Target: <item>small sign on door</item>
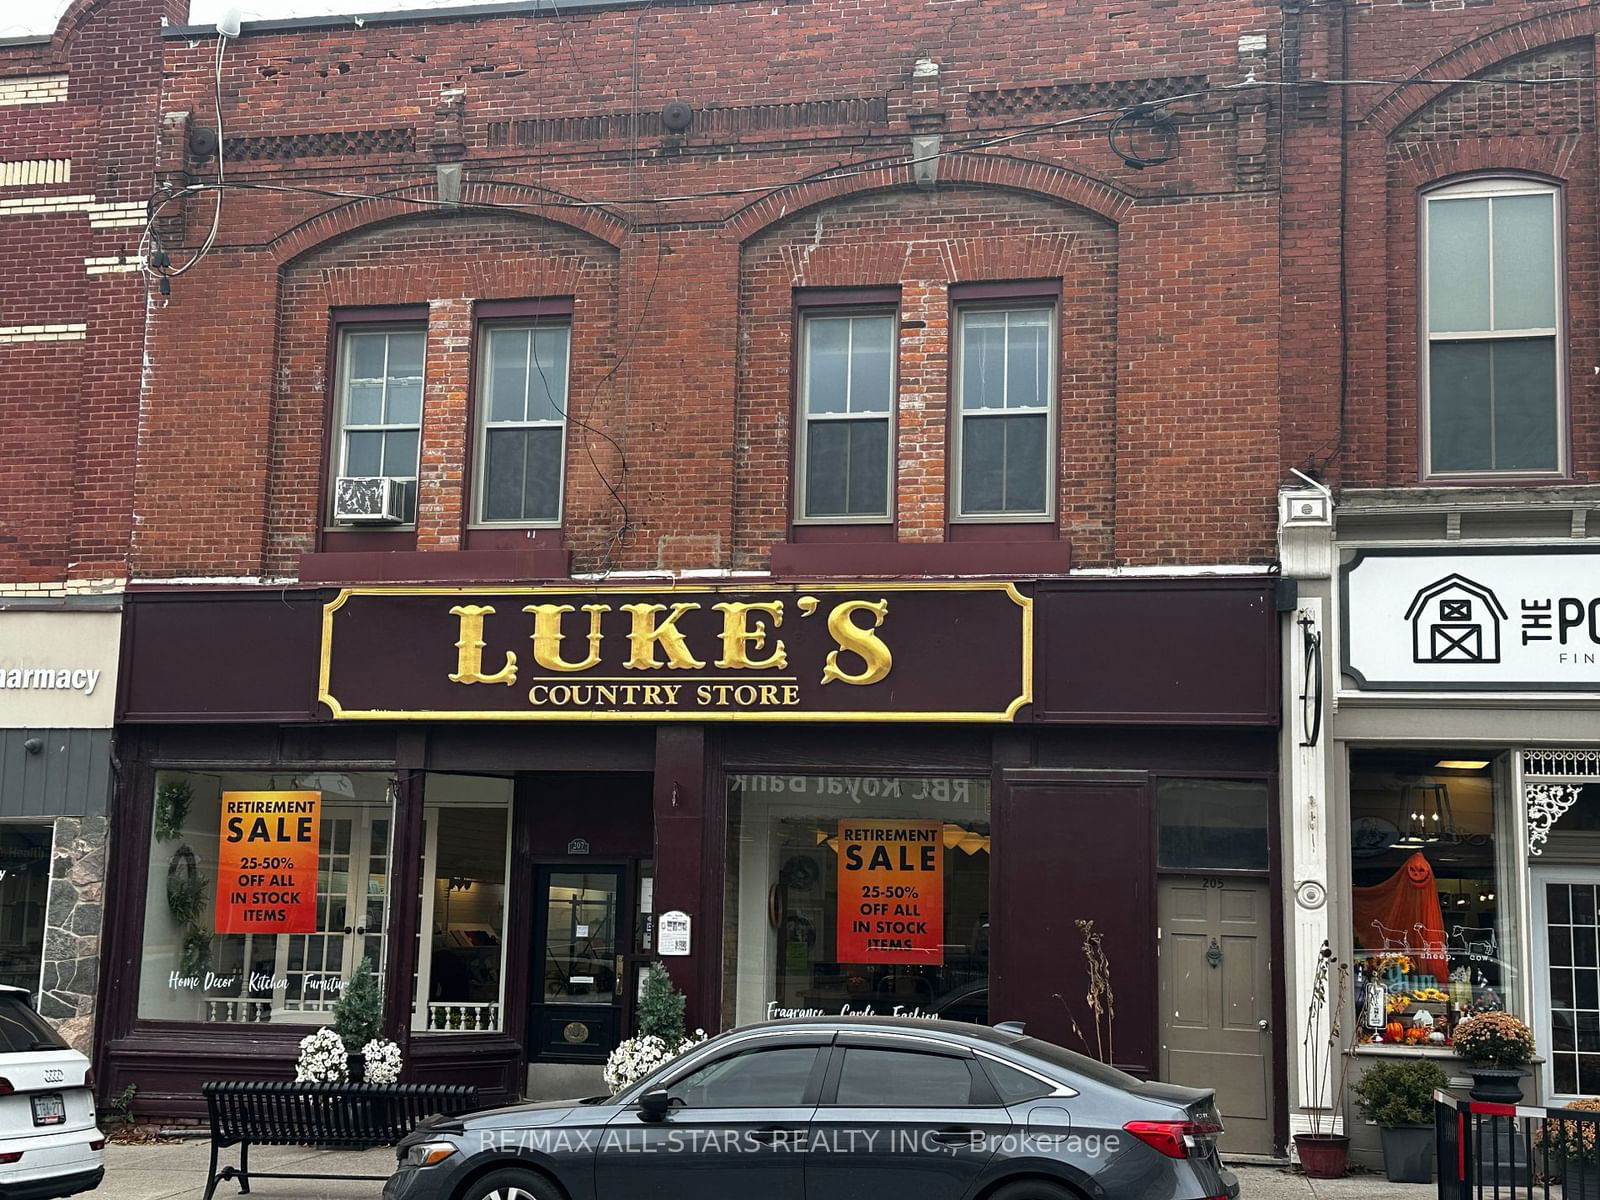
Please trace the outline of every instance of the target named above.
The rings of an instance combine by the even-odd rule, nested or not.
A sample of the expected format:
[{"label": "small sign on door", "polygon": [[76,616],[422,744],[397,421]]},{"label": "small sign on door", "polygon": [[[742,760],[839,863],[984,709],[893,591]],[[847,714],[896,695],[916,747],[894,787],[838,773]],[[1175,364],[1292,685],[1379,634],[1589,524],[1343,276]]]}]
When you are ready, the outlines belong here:
[{"label": "small sign on door", "polygon": [[663,956],[686,956],[691,953],[692,935],[692,918],[683,911],[674,910],[661,915],[658,924],[658,953]]}]

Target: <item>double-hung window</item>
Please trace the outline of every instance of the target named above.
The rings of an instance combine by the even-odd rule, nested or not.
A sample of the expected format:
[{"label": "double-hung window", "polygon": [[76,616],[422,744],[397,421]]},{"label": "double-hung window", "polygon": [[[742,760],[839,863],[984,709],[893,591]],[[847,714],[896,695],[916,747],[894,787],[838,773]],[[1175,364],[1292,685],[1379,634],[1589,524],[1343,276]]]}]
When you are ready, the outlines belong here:
[{"label": "double-hung window", "polygon": [[476,521],[484,525],[533,526],[559,524],[561,516],[571,333],[571,321],[566,316],[490,324],[483,327],[478,378],[477,484]]},{"label": "double-hung window", "polygon": [[803,315],[800,332],[799,378],[800,412],[798,519],[805,521],[869,523],[891,521],[897,314],[893,309],[847,313],[815,312]]},{"label": "double-hung window", "polygon": [[1556,188],[1529,180],[1492,179],[1467,181],[1425,194],[1422,205],[1425,246],[1424,330],[1425,472],[1431,477],[1496,473],[1555,474],[1562,470],[1561,204]]},{"label": "double-hung window", "polygon": [[338,477],[391,477],[398,482],[401,497],[400,516],[403,523],[415,522],[426,332],[423,326],[374,328],[346,327],[340,334],[338,382],[338,431],[335,454]]},{"label": "double-hung window", "polygon": [[965,519],[1042,519],[1050,516],[1054,411],[1054,307],[1035,303],[1018,307],[962,306],[956,312],[955,386],[956,390],[955,449],[956,515]]}]

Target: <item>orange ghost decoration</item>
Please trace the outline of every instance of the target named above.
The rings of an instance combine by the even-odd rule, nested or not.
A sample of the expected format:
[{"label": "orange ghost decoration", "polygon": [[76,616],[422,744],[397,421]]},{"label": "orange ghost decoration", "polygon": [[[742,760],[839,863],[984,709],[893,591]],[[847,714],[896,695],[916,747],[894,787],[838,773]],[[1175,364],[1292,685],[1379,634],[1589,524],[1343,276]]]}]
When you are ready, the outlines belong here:
[{"label": "orange ghost decoration", "polygon": [[1370,950],[1405,953],[1442,983],[1450,979],[1445,947],[1446,937],[1432,864],[1418,851],[1391,878],[1375,886],[1352,889],[1356,944]]}]

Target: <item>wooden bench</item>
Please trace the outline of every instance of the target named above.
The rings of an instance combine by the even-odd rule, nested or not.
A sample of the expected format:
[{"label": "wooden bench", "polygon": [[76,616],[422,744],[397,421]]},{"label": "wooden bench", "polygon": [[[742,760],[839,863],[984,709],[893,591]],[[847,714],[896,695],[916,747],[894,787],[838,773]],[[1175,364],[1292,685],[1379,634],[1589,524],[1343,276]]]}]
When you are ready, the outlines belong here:
[{"label": "wooden bench", "polygon": [[[206,1083],[203,1087],[210,1122],[211,1154],[205,1200],[211,1200],[219,1183],[238,1178],[241,1193],[250,1193],[251,1179],[349,1179],[384,1181],[390,1175],[311,1174],[251,1172],[248,1162],[251,1145],[311,1145],[343,1149],[359,1149],[395,1145],[430,1116],[463,1114],[479,1107],[475,1086],[419,1084],[346,1084],[239,1081]],[[240,1165],[218,1168],[219,1151],[238,1145]]]}]

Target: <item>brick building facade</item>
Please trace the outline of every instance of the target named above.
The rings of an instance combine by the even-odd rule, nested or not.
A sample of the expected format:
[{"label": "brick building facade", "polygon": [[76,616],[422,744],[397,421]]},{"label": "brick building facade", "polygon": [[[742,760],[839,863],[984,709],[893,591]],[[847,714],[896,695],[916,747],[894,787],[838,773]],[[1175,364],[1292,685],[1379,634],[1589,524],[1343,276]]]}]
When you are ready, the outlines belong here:
[{"label": "brick building facade", "polygon": [[[1173,1078],[1203,1068],[1253,1082],[1228,1100],[1239,1147],[1272,1150],[1318,1105],[1290,1052],[1322,939],[1372,962],[1353,888],[1375,888],[1405,843],[1389,810],[1454,787],[1457,841],[1421,845],[1451,904],[1496,933],[1465,998],[1536,1010],[1532,788],[1581,788],[1593,768],[1583,659],[1461,688],[1450,640],[1476,619],[1437,615],[1420,652],[1385,675],[1360,640],[1426,617],[1368,622],[1356,568],[1491,574],[1506,550],[1584,563],[1595,442],[1594,22],[1587,9],[1522,4],[1150,3],[1049,11],[876,0],[864,7],[604,4],[251,24],[219,49],[215,31],[175,24],[137,78],[161,85],[87,205],[130,205],[161,188],[155,230],[175,267],[205,241],[220,201],[216,241],[147,323],[126,208],[94,208],[96,243],[69,294],[110,297],[102,343],[9,345],[19,372],[127,409],[73,431],[86,465],[69,468],[62,438],[22,421],[71,490],[39,490],[10,584],[133,579],[120,705],[124,777],[113,888],[130,901],[107,951],[105,1077],[182,1112],[212,1024],[230,1024],[264,1062],[318,1014],[307,944],[284,932],[258,943],[208,921],[167,923],[161,885],[185,848],[216,879],[215,812],[228,790],[319,790],[329,820],[324,866],[366,859],[357,921],[317,969],[339,982],[366,953],[388,980],[389,1024],[421,1078],[463,1071],[506,1095],[583,1070],[626,1028],[631,976],[673,908],[696,924],[675,972],[702,1023],[858,1001],[859,986],[918,1006],[984,985],[1010,1016],[1060,963],[1081,914],[1110,923],[1115,956],[1152,998],[1125,1066]],[[941,603],[1007,581],[1025,615],[1025,665],[1014,703],[837,676],[791,711],[627,707],[614,693],[665,652],[665,685],[770,664],[828,587],[888,631],[928,587]],[[953,880],[995,857],[985,894],[1044,915],[1034,943],[952,907],[944,963],[919,973],[829,958],[830,859],[814,913],[797,844],[827,846],[828,797],[910,775],[983,800],[946,824]],[[1258,1044],[1179,1044],[1157,1014],[1208,998],[1173,992],[1184,947],[1224,921],[1185,890],[1222,877],[1236,937],[1294,969],[1238,978],[1268,1024]],[[496,814],[513,844],[498,913],[434,925],[504,947],[492,973],[498,992],[452,974],[469,948],[411,936],[453,901],[483,845],[448,842]],[[554,937],[548,897],[634,908],[607,1000],[565,959],[564,999],[532,963]],[[539,670],[547,699],[588,649],[611,690],[531,713],[511,687]],[[1094,836],[1116,871],[1046,897],[1054,860],[1029,856]],[[342,518],[336,479],[394,477],[398,521]],[[1581,587],[1507,603],[1505,644],[1538,645],[1541,612]],[[998,387],[1003,411],[1013,369],[1048,399],[1015,412],[968,411],[967,388]],[[1038,466],[1025,433],[985,476],[985,419],[1049,431]],[[684,649],[667,651],[670,604],[745,606],[718,635],[684,610]],[[341,645],[378,655],[384,625],[417,676],[371,662],[359,687]],[[957,605],[903,618],[909,640],[943,620],[971,645],[978,617]],[[72,179],[30,175],[21,196],[78,196],[90,151],[73,151]],[[87,320],[49,305],[5,323],[71,336]],[[188,794],[198,806],[176,842],[148,835]],[[995,336],[1008,362],[997,383],[966,370]],[[1431,578],[1402,574],[1377,591],[1430,604]],[[1183,824],[1239,830],[1219,849],[1181,836]],[[1193,922],[1158,961],[1152,930]],[[80,364],[82,352],[127,355],[122,370]],[[518,446],[518,466],[491,461],[490,442]]]},{"label": "brick building facade", "polygon": [[144,349],[145,293],[136,260],[153,173],[161,90],[160,28],[183,15],[182,5],[154,0],[79,0],[68,8],[51,37],[0,42],[0,375],[4,380],[4,478],[0,480],[0,827],[0,902],[6,930],[0,980],[35,992],[41,1010],[81,1049],[93,1044],[112,769],[111,740],[121,594],[128,572]]},{"label": "brick building facade", "polygon": [[[1279,541],[1283,573],[1298,582],[1298,602],[1285,627],[1284,856],[1295,967],[1289,1011],[1305,1012],[1323,939],[1352,964],[1368,1013],[1357,1031],[1357,1071],[1389,1054],[1430,1054],[1460,1081],[1467,1072],[1447,1051],[1456,1024],[1476,1007],[1503,1005],[1532,1024],[1541,1058],[1523,1087],[1528,1099],[1553,1103],[1596,1092],[1593,976],[1585,902],[1600,862],[1590,844],[1596,772],[1594,581],[1595,434],[1595,24],[1584,7],[1499,4],[1285,5],[1283,188],[1281,401],[1284,462],[1332,486],[1297,481],[1282,494]],[[1402,876],[1417,880],[1413,918],[1400,921],[1392,899]],[[1302,1076],[1293,1099],[1299,1129],[1309,1109],[1327,1104]],[[1352,1119],[1357,1152],[1377,1157],[1370,1124]]]},{"label": "brick building facade", "polygon": [[[1236,85],[1272,74],[1282,14],[1265,4],[978,9],[877,0],[865,7],[579,6],[251,23],[224,44],[206,27],[165,31],[153,227],[172,277],[152,281],[119,712],[117,921],[106,948],[101,1077],[154,1113],[194,1112],[196,1079],[242,1069],[280,1076],[361,957],[384,979],[388,1033],[404,1043],[414,1079],[474,1079],[490,1098],[582,1088],[630,1024],[639,971],[660,950],[706,1028],[813,1008],[1016,1014],[1070,1040],[1056,994],[1083,993],[1074,919],[1095,919],[1131,980],[1118,1057],[1141,1074],[1190,1079],[1211,1046],[1170,1044],[1163,998],[1183,984],[1157,957],[1153,930],[1180,909],[1196,946],[1222,918],[1202,873],[1227,854],[1243,981],[1268,1028],[1251,1042],[1235,1114],[1240,1148],[1282,1144],[1287,1055],[1269,963],[1283,939],[1270,830],[1278,719],[1272,513],[1280,471],[1279,136],[1271,93]],[[833,829],[852,815],[942,831],[942,936],[856,964]],[[247,895],[217,825],[239,803],[314,804],[320,814],[312,911],[249,928],[227,914]],[[1240,845],[1155,853],[1223,812]],[[1091,837],[1105,852],[1062,884],[1057,848]],[[688,936],[658,947],[657,916]]]}]

